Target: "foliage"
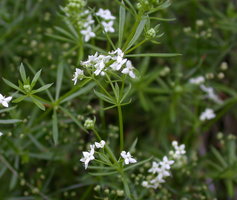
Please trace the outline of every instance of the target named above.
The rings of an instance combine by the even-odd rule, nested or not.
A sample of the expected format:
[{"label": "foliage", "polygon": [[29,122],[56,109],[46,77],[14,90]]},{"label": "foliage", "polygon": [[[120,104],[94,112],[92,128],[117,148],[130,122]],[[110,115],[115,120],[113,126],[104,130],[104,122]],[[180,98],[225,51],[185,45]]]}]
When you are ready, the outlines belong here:
[{"label": "foliage", "polygon": [[237,42],[237,18],[235,1],[207,0],[182,0],[178,1],[160,0],[126,0],[102,1],[66,0],[48,1],[44,0],[30,1],[0,0],[0,73],[1,77],[0,94],[0,177],[0,199],[73,199],[145,199],[149,200],[158,199],[236,199],[237,154],[236,147],[236,129],[235,125],[237,118],[235,110],[237,101],[235,70],[237,62],[235,54]]}]

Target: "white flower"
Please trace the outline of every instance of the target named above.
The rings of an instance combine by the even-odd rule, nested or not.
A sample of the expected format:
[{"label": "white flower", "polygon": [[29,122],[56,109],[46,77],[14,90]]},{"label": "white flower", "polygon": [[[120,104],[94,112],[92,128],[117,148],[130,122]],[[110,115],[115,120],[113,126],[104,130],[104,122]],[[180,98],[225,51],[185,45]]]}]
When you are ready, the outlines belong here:
[{"label": "white flower", "polygon": [[205,78],[202,76],[198,76],[200,77],[192,78],[189,80],[189,83],[197,85],[199,85],[205,81]]},{"label": "white flower", "polygon": [[88,16],[85,23],[84,22],[83,27],[85,27],[85,28],[93,24],[94,24],[94,20],[93,20],[91,15],[88,15]]},{"label": "white flower", "polygon": [[220,104],[223,103],[222,100],[220,100],[218,96],[215,94],[214,89],[210,87],[206,87],[205,85],[200,85],[201,90],[207,93],[207,98],[208,98],[214,101],[215,102]]},{"label": "white flower", "polygon": [[183,144],[179,146],[177,141],[173,141],[172,144],[173,148],[174,146],[175,152],[174,151],[170,151],[170,155],[174,156],[173,157],[173,158],[178,159],[187,152],[185,150],[185,145]]},{"label": "white flower", "polygon": [[110,10],[106,9],[106,10],[100,8],[98,12],[97,11],[96,15],[106,20],[113,20],[116,18],[111,14]]},{"label": "white flower", "polygon": [[213,110],[209,108],[208,108],[203,112],[201,113],[200,118],[201,121],[210,120],[216,117],[216,116]]},{"label": "white flower", "polygon": [[81,62],[81,66],[82,65],[86,67],[90,66],[91,65],[97,61],[98,56],[98,52],[96,52],[95,55],[89,55],[88,60],[86,61]]},{"label": "white flower", "polygon": [[170,176],[170,172],[163,167],[159,167],[161,168],[158,168],[158,176],[157,176],[161,181],[163,178],[164,177]]},{"label": "white flower", "polygon": [[116,62],[121,62],[124,56],[124,52],[119,48],[114,51],[108,53],[112,55],[118,54],[117,55],[117,56],[112,57],[112,59],[118,61]]},{"label": "white flower", "polygon": [[182,145],[175,147],[176,152],[175,153],[176,157],[178,155],[182,155],[186,153],[185,149],[185,145],[183,143]]},{"label": "white flower", "polygon": [[153,184],[158,184],[163,183],[166,181],[162,178],[164,177],[162,177],[158,175],[157,177],[156,175],[156,178],[151,180],[150,182]]},{"label": "white flower", "polygon": [[131,78],[135,78],[136,77],[133,71],[134,67],[133,67],[131,62],[129,59],[126,63],[126,66],[122,71],[123,74],[128,74]]},{"label": "white flower", "polygon": [[149,182],[147,181],[143,181],[142,184],[143,187],[157,189],[160,185],[158,182],[154,181],[153,180],[153,184],[149,184]]},{"label": "white flower", "polygon": [[147,171],[154,174],[159,172],[159,163],[156,162],[152,162],[152,167]]},{"label": "white flower", "polygon": [[113,27],[113,21],[109,21],[111,22],[106,23],[108,22],[102,22],[103,28],[104,26],[104,31],[107,32],[112,32],[113,33],[115,31]]},{"label": "white flower", "polygon": [[[116,61],[115,62],[109,66],[114,70],[118,70],[117,71],[121,69],[123,65],[127,62],[127,59],[122,58],[124,57],[124,52],[119,48],[116,50],[108,53],[113,56],[111,56],[111,59]],[[116,54],[118,55],[115,55]]]},{"label": "white flower", "polygon": [[90,145],[90,151],[88,152],[83,152],[83,156],[85,156],[79,160],[82,162],[84,162],[85,168],[86,170],[90,161],[95,159],[94,154],[94,145]]},{"label": "white flower", "polygon": [[81,29],[81,34],[85,36],[84,37],[85,42],[87,42],[91,39],[89,38],[95,37],[95,33],[91,31],[93,30],[92,29],[89,25],[87,28],[88,29],[82,30]]},{"label": "white flower", "polygon": [[173,147],[177,147],[178,146],[178,142],[176,141],[172,141],[172,145]]},{"label": "white flower", "polygon": [[167,156],[164,156],[162,162],[161,160],[160,164],[162,168],[170,170],[168,169],[170,169],[170,165],[171,165],[175,162],[172,160],[168,160]]},{"label": "white flower", "polygon": [[8,105],[12,98],[10,95],[10,97],[6,97],[1,94],[0,95],[0,104],[2,104],[2,106],[6,107],[10,106]]},{"label": "white flower", "polygon": [[4,135],[2,134],[4,133],[0,132],[0,137]]},{"label": "white flower", "polygon": [[78,68],[76,68],[76,72],[75,70],[72,81],[74,81],[74,85],[76,85],[78,79],[82,80],[84,75],[84,71]]},{"label": "white flower", "polygon": [[112,64],[110,66],[112,69],[117,71],[121,69],[123,65],[127,62],[127,59],[122,59],[122,60],[118,62],[119,61],[116,61]]},{"label": "white flower", "polygon": [[143,187],[149,188],[149,184],[148,181],[143,181],[142,184]]},{"label": "white flower", "polygon": [[96,149],[97,148],[104,148],[105,144],[105,142],[106,141],[102,140],[98,143],[99,142],[95,142]]},{"label": "white flower", "polygon": [[128,152],[127,153],[124,151],[122,151],[121,154],[121,156],[124,160],[125,164],[134,163],[138,162],[135,160],[137,159],[132,158],[131,154]]}]

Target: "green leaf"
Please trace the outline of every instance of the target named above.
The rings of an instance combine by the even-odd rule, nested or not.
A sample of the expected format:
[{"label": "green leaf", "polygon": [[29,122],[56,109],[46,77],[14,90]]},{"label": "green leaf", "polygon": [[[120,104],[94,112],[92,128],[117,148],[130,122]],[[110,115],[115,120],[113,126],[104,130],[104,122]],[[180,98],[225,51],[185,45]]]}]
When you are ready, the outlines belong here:
[{"label": "green leaf", "polygon": [[3,120],[0,120],[0,124],[13,124],[17,123],[22,122],[22,120],[16,119],[7,119]]},{"label": "green leaf", "polygon": [[54,84],[52,82],[51,84],[47,84],[35,90],[32,90],[31,94],[33,94],[41,92],[46,90]]},{"label": "green leaf", "polygon": [[112,164],[110,160],[106,155],[102,153],[98,153],[100,159],[105,163],[110,166],[112,165],[110,164]]},{"label": "green leaf", "polygon": [[62,83],[63,73],[64,68],[64,64],[65,63],[61,62],[58,67],[57,74],[56,90],[56,94],[55,99],[58,100],[60,93]]},{"label": "green leaf", "polygon": [[22,92],[23,93],[25,92],[20,88],[11,82],[4,78],[3,77],[3,81],[9,86],[17,90]]},{"label": "green leaf", "polygon": [[62,27],[55,26],[54,28],[59,32],[66,36],[67,36],[71,39],[76,41],[77,38],[74,37],[74,35],[67,31],[61,28]]},{"label": "green leaf", "polygon": [[[93,82],[84,87],[83,86],[90,81],[90,79],[86,79],[88,80],[83,81],[78,85],[68,92],[61,97],[59,98],[59,102],[62,103],[72,100],[72,99],[88,92],[92,90],[91,89],[97,84]],[[81,88],[82,87],[84,88]]]},{"label": "green leaf", "polygon": [[119,173],[116,171],[112,171],[114,172],[103,172],[89,173],[89,174],[93,176],[106,176],[115,174]]},{"label": "green leaf", "polygon": [[[120,5],[119,16],[119,34],[118,47],[121,47],[122,43],[124,30],[126,15],[126,11],[124,7],[125,6]],[[124,4],[123,0],[121,3],[124,5]]]},{"label": "green leaf", "polygon": [[54,110],[52,117],[52,127],[53,125],[52,130],[53,136],[53,140],[56,146],[58,143],[58,120],[56,110]]},{"label": "green leaf", "polygon": [[146,24],[147,20],[146,18],[143,18],[139,24],[133,37],[129,43],[128,44],[127,48],[124,50],[127,51],[131,46],[135,45],[134,44],[138,39],[143,31],[144,28]]},{"label": "green leaf", "polygon": [[138,139],[136,138],[130,148],[129,151],[131,153],[135,152],[135,148],[137,144]]},{"label": "green leaf", "polygon": [[34,104],[42,110],[45,111],[45,107],[44,106],[39,100],[32,96],[30,96],[30,97]]},{"label": "green leaf", "polygon": [[127,89],[124,93],[123,97],[121,98],[120,103],[124,103],[123,102],[126,98],[131,90],[131,85],[130,83]]},{"label": "green leaf", "polygon": [[103,94],[95,90],[94,91],[94,92],[96,95],[97,96],[101,99],[107,102],[112,104],[116,104],[115,100],[114,99]]},{"label": "green leaf", "polygon": [[17,106],[15,106],[8,108],[0,109],[0,113],[8,112],[15,109]]},{"label": "green leaf", "polygon": [[146,53],[142,54],[131,54],[125,56],[127,57],[173,57],[180,56],[183,54],[173,53]]},{"label": "green leaf", "polygon": [[45,34],[48,36],[55,39],[65,42],[73,43],[74,45],[75,41],[61,36],[50,34]]},{"label": "green leaf", "polygon": [[25,69],[23,64],[22,62],[19,69],[20,73],[23,83],[25,83],[27,81]]},{"label": "green leaf", "polygon": [[227,163],[220,153],[213,147],[211,147],[211,150],[213,154],[214,154],[216,158],[219,162],[224,168],[228,167],[228,164]]},{"label": "green leaf", "polygon": [[174,21],[177,19],[175,18],[171,18],[169,19],[156,17],[148,17],[152,20],[165,21]]},{"label": "green leaf", "polygon": [[16,103],[18,103],[22,101],[26,98],[28,97],[25,95],[23,95],[19,97],[13,101],[11,102]]},{"label": "green leaf", "polygon": [[120,89],[116,81],[115,85],[114,92],[116,99],[117,102],[120,102]]},{"label": "green leaf", "polygon": [[[16,173],[12,173],[11,181],[10,182],[9,189],[12,190],[16,187],[18,176],[18,174]],[[19,168],[19,158],[17,155],[15,158],[14,167],[16,170]]]},{"label": "green leaf", "polygon": [[77,31],[72,24],[67,18],[64,18],[64,21],[67,26],[71,32],[75,37],[75,38],[79,39],[77,38],[79,37]]},{"label": "green leaf", "polygon": [[38,80],[41,74],[41,71],[43,70],[39,70],[35,75],[33,78],[31,85],[31,88],[33,88]]}]

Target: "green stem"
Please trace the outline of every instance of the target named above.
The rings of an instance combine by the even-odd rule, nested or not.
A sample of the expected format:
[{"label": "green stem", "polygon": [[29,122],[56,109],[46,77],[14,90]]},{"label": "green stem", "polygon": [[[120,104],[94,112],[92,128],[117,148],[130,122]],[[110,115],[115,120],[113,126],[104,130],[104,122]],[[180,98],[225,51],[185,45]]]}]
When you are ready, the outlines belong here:
[{"label": "green stem", "polygon": [[95,129],[94,127],[92,130],[96,136],[99,141],[101,141],[101,138],[99,134]]},{"label": "green stem", "polygon": [[121,105],[119,105],[117,106],[119,118],[119,123],[120,137],[120,151],[123,151],[124,147],[124,139],[123,124],[123,117],[122,112]]},{"label": "green stem", "polygon": [[127,54],[134,50],[140,46],[148,40],[146,39],[145,39],[130,49],[125,52],[125,54]]}]

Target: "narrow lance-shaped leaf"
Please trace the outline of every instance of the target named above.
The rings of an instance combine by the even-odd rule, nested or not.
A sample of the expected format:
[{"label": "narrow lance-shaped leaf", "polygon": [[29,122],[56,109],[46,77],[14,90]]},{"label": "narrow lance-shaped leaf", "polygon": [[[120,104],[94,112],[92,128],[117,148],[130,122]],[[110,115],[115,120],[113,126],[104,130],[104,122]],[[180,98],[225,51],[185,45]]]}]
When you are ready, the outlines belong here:
[{"label": "narrow lance-shaped leaf", "polygon": [[107,102],[112,104],[116,104],[115,100],[99,92],[95,90],[94,91],[94,92],[96,95],[97,96],[103,100]]},{"label": "narrow lance-shaped leaf", "polygon": [[146,17],[145,19],[144,17],[139,24],[133,37],[129,43],[125,51],[127,51],[130,47],[134,45],[134,44],[138,39],[143,31],[144,28],[147,21]]},{"label": "narrow lance-shaped leaf", "polygon": [[33,96],[30,96],[30,97],[34,104],[40,108],[41,110],[45,111],[45,108],[43,104],[37,99]]},{"label": "narrow lance-shaped leaf", "polygon": [[131,54],[125,56],[127,57],[173,57],[180,56],[183,54],[173,53],[146,53],[142,54]]},{"label": "narrow lance-shaped leaf", "polygon": [[35,75],[33,78],[31,85],[31,88],[33,88],[38,80],[41,74],[41,70],[39,70]]},{"label": "narrow lance-shaped leaf", "polygon": [[34,90],[32,90],[32,94],[33,94],[44,91],[45,90],[46,90],[54,84],[52,82],[51,84],[47,84],[43,86],[38,89]]},{"label": "narrow lance-shaped leaf", "polygon": [[58,100],[60,93],[62,82],[63,74],[64,66],[63,62],[61,62],[58,67],[57,74],[56,90],[56,92],[55,99]]},{"label": "narrow lance-shaped leaf", "polygon": [[11,102],[15,103],[18,103],[22,101],[26,98],[28,97],[25,95],[23,95],[17,98],[13,101]]},{"label": "narrow lance-shaped leaf", "polygon": [[21,77],[23,82],[26,82],[27,78],[26,79],[26,74],[23,63],[22,62],[19,69]]},{"label": "narrow lance-shaped leaf", "polygon": [[0,120],[0,124],[13,124],[17,123],[22,122],[22,120],[16,119],[7,119],[3,120]]},{"label": "narrow lance-shaped leaf", "polygon": [[[123,38],[124,28],[125,25],[126,11],[123,5],[120,6],[119,17],[119,37],[118,46],[121,47]],[[124,5],[123,0],[122,3]]]},{"label": "narrow lance-shaped leaf", "polygon": [[53,122],[52,126],[53,140],[56,146],[58,143],[58,120],[56,110],[54,110],[52,118],[52,124]]},{"label": "narrow lance-shaped leaf", "polygon": [[9,86],[15,89],[24,93],[24,91],[20,88],[11,82],[4,78],[3,77],[3,81]]}]

